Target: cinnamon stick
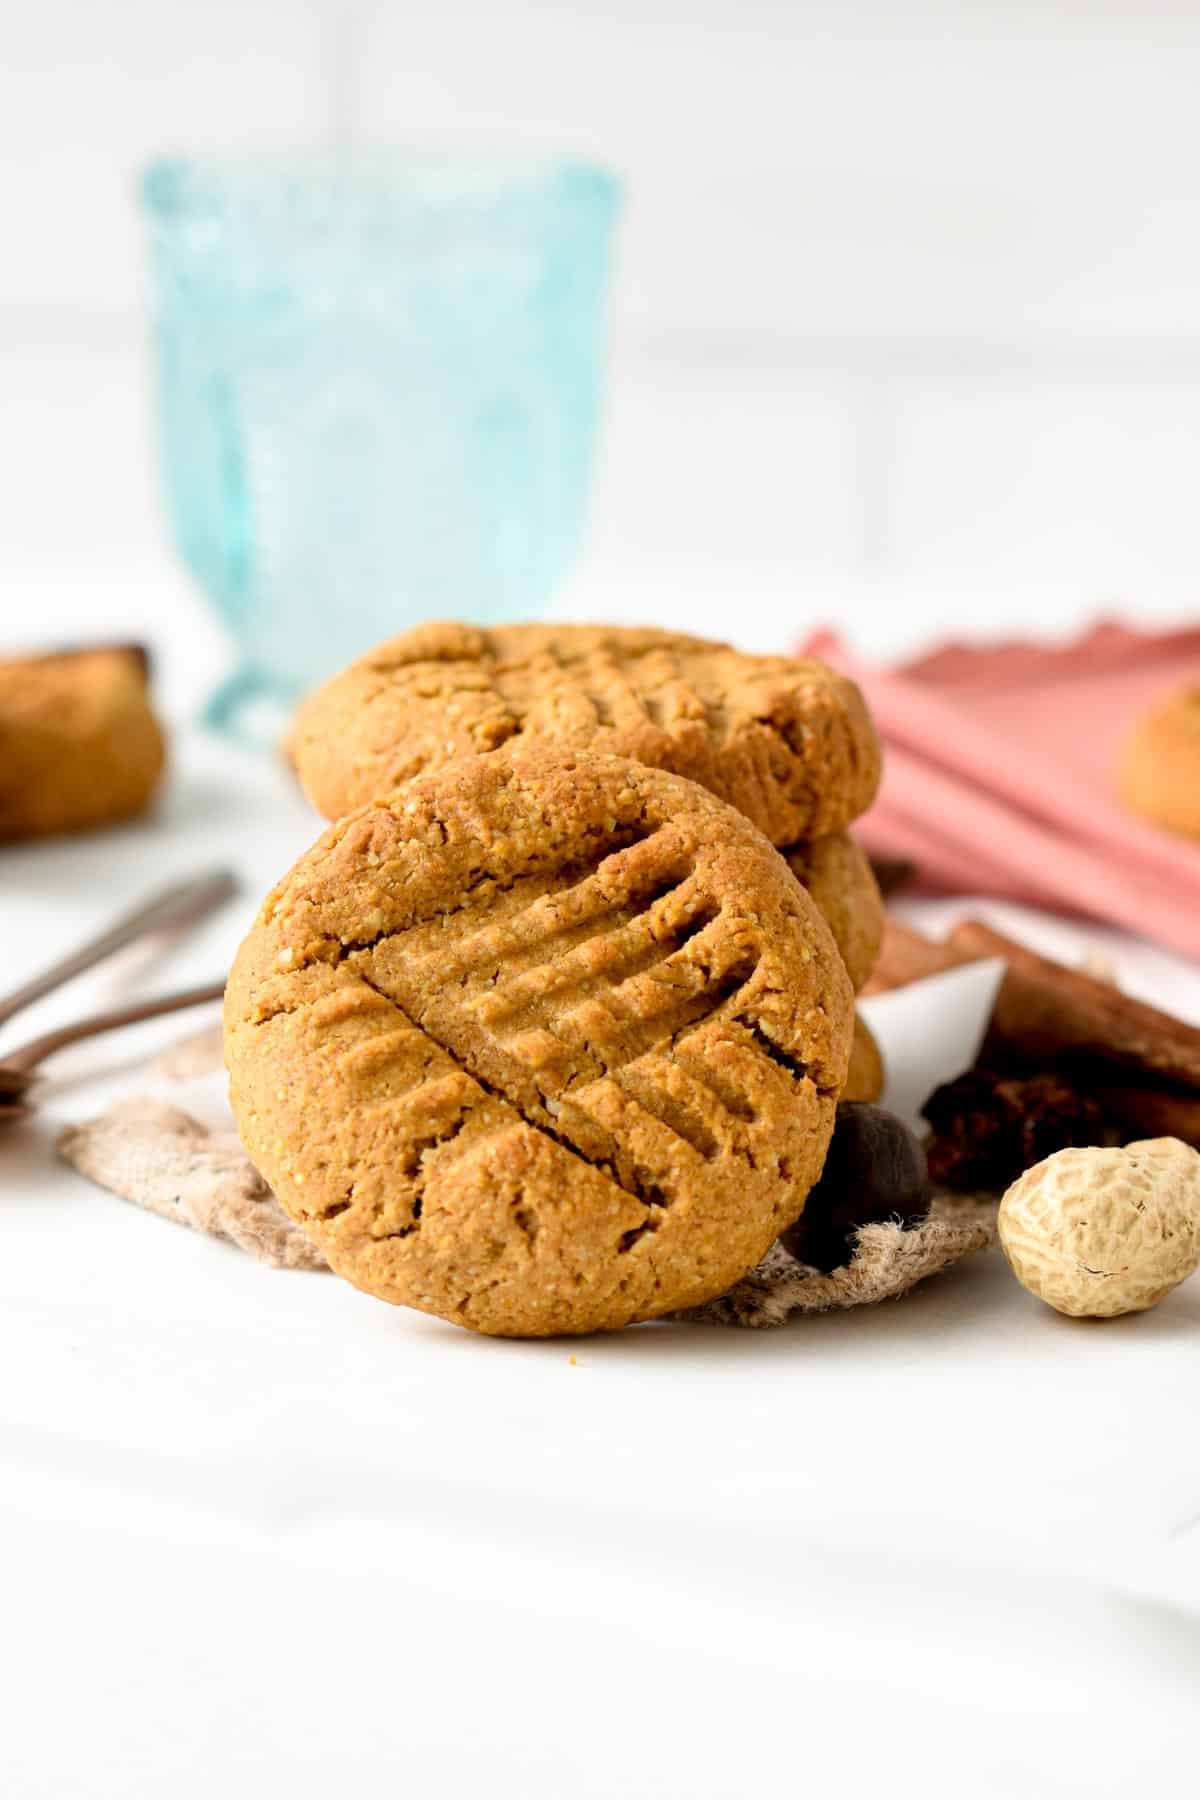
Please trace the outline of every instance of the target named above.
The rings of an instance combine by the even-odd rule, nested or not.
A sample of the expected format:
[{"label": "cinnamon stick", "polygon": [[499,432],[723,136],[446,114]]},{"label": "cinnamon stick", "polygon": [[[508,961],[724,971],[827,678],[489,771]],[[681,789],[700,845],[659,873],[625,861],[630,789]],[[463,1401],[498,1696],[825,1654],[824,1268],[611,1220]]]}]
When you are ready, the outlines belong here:
[{"label": "cinnamon stick", "polygon": [[990,1029],[991,1038],[1025,1059],[1043,1060],[1071,1052],[1084,1052],[1102,1063],[1135,1069],[1190,1090],[1200,1090],[1200,1031],[1104,983],[1040,956],[980,922],[971,919],[953,929],[947,943],[963,962],[996,955],[1005,958],[1009,969],[999,991]]},{"label": "cinnamon stick", "polygon": [[[1200,1095],[1179,1089],[1137,1084],[1113,1083],[1111,1067],[1107,1072],[1107,1080],[1092,1064],[1086,1088],[1108,1112],[1145,1138],[1173,1137],[1200,1148]],[[1090,1076],[1098,1077],[1093,1084]]]},{"label": "cinnamon stick", "polygon": [[886,919],[880,953],[870,979],[861,992],[866,996],[899,988],[974,959],[943,943],[938,943],[889,916]]},{"label": "cinnamon stick", "polygon": [[878,964],[864,993],[885,992],[982,957],[1002,956],[1009,966],[991,1022],[987,1045],[997,1062],[1021,1068],[1041,1068],[1065,1060],[1075,1079],[1124,1125],[1147,1136],[1173,1136],[1200,1147],[1200,1031],[1117,990],[1109,982],[1042,957],[976,920],[965,921],[941,944],[888,917]]}]

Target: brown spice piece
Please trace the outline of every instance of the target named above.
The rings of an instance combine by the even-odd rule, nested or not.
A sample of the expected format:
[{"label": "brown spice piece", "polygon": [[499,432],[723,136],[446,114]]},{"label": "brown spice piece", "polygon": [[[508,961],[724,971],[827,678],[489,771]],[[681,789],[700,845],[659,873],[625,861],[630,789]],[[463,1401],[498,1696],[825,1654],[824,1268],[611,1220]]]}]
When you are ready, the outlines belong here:
[{"label": "brown spice piece", "polygon": [[64,1129],[57,1143],[62,1158],[91,1180],[139,1206],[180,1223],[228,1240],[272,1267],[320,1269],[327,1266],[317,1247],[290,1221],[232,1133],[213,1133],[186,1112],[146,1096],[116,1103],[96,1119]]},{"label": "brown spice piece", "polygon": [[1053,1072],[1011,1077],[976,1068],[935,1090],[922,1109],[934,1132],[925,1150],[931,1179],[954,1189],[1003,1191],[1027,1169],[1062,1148],[1111,1144],[1116,1139],[1099,1103]]},{"label": "brown spice piece", "polygon": [[970,959],[948,945],[935,942],[888,915],[885,920],[883,936],[873,973],[862,989],[863,997],[890,991],[958,966]]},{"label": "brown spice piece", "polygon": [[993,1037],[1029,1059],[1044,1059],[1070,1051],[1085,1051],[1103,1061],[1147,1071],[1188,1087],[1200,1088],[1200,1031],[1102,982],[1046,959],[977,921],[968,920],[950,934],[948,945],[964,961],[998,955],[1008,962],[1008,971],[996,1001],[991,1030]]},{"label": "brown spice piece", "polygon": [[936,943],[890,917],[886,922],[880,960],[864,993],[889,991],[986,955],[1003,955],[1009,963],[983,1053],[983,1061],[1015,1073],[1044,1072],[1048,1064],[1065,1064],[1063,1072],[1077,1090],[1087,1094],[1137,1136],[1173,1136],[1200,1146],[1200,1031],[1119,991],[1109,979],[1084,970],[1073,970],[1040,957],[974,920],[961,925],[946,943]]},{"label": "brown spice piece", "polygon": [[1200,1094],[1181,1088],[1113,1081],[1111,1070],[1106,1081],[1103,1071],[1092,1068],[1088,1075],[1088,1088],[1103,1106],[1123,1124],[1135,1138],[1173,1137],[1195,1147],[1200,1147]]},{"label": "brown spice piece", "polygon": [[834,1133],[820,1179],[811,1190],[800,1218],[782,1234],[782,1242],[798,1262],[828,1272],[849,1262],[860,1229],[867,1224],[891,1220],[908,1230],[928,1215],[932,1198],[924,1151],[914,1135],[897,1116],[876,1105],[844,1100],[838,1107]]}]

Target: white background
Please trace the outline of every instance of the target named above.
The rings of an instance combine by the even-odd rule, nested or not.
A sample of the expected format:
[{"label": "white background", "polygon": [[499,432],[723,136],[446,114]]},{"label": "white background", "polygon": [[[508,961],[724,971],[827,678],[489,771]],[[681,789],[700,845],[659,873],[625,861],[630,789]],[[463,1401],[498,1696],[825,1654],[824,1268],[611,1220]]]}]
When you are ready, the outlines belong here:
[{"label": "white background", "polygon": [[[1197,1790],[1200,1617],[1199,1283],[1124,1327],[1069,1326],[1020,1293],[997,1257],[976,1260],[903,1304],[765,1336],[654,1327],[579,1346],[491,1344],[366,1300],[331,1278],[277,1275],[54,1172],[52,1132],[134,1078],[95,1088],[65,1059],[46,1119],[0,1144],[0,1791],[19,1800],[495,1794],[505,1800],[734,1800],[765,1793],[1015,1800],[1098,1794],[1188,1800]],[[220,669],[223,643],[175,566],[158,514],[135,173],[153,152],[381,138],[576,149],[611,161],[630,181],[614,301],[611,391],[591,535],[564,608],[688,622],[765,645],[834,618],[870,651],[913,643],[939,630],[1066,629],[1103,603],[1151,620],[1193,614],[1200,422],[1200,7],[1153,0],[1058,4],[600,0],[337,7],[310,0],[0,0],[0,636],[8,642],[131,628],[164,642],[167,699],[190,706]],[[313,834],[313,821],[276,771],[184,738],[165,809],[124,833],[7,852],[0,880],[0,990],[166,874],[228,857],[247,880],[243,908],[163,967],[128,966],[62,996],[37,1025],[136,986],[207,977],[223,964],[257,894]],[[1130,984],[1200,1019],[1197,977],[1145,948],[1101,938]],[[1060,955],[1082,954],[1082,932],[1025,920]]]},{"label": "white background", "polygon": [[1200,6],[1172,0],[562,0],[334,5],[325,0],[0,0],[0,619],[26,636],[89,603],[104,622],[138,625],[196,603],[174,568],[158,510],[135,179],[154,151],[290,145],[349,137],[576,149],[611,162],[630,183],[615,292],[610,401],[589,543],[566,606],[705,620],[747,640],[777,642],[805,624],[835,616],[869,649],[913,642],[937,628],[1067,627],[1103,604],[1155,619],[1195,610],[1200,428],[1200,238],[1194,185],[1200,162]]}]

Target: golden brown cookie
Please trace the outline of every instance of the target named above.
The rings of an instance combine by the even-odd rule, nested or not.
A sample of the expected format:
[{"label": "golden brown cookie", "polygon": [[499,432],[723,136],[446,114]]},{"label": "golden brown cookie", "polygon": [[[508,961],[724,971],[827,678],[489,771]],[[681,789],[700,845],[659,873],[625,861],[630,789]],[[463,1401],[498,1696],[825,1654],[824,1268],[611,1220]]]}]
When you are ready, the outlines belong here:
[{"label": "golden brown cookie", "polygon": [[336,1271],[368,1291],[495,1335],[549,1335],[618,1327],[717,1295],[755,1263],[799,1210],[822,1164],[849,1059],[852,992],[824,921],[781,859],[740,814],[684,779],[598,752],[559,752],[543,745],[455,763],[333,825],[268,898],[230,973],[225,1018],[231,1098],[244,1144],[289,1213],[312,1234]]},{"label": "golden brown cookie", "polygon": [[463,755],[489,753],[518,739],[612,752],[687,776],[734,805],[779,845],[839,830],[871,803],[879,777],[878,740],[855,685],[817,661],[747,656],[723,645],[664,631],[580,626],[512,626],[485,631],[454,623],[432,623],[390,640],[319,689],[301,705],[288,747],[303,786],[315,806],[330,818]]},{"label": "golden brown cookie", "polygon": [[881,1098],[885,1084],[885,1068],[880,1047],[865,1019],[856,1011],[849,1067],[842,1095],[843,1100],[875,1102]]},{"label": "golden brown cookie", "polygon": [[1153,822],[1181,834],[1200,837],[1200,687],[1190,685],[1172,692],[1137,723],[1125,746],[1118,773],[1120,797],[1129,808]]},{"label": "golden brown cookie", "polygon": [[0,660],[0,840],[87,829],[123,819],[144,808],[156,787],[164,762],[164,739],[149,702],[146,653],[134,647],[115,647]]},{"label": "golden brown cookie", "polygon": [[858,844],[847,833],[835,833],[783,850],[784,858],[810,894],[829,925],[856,993],[864,986],[874,968],[881,947],[884,922],[883,901],[868,859]]}]

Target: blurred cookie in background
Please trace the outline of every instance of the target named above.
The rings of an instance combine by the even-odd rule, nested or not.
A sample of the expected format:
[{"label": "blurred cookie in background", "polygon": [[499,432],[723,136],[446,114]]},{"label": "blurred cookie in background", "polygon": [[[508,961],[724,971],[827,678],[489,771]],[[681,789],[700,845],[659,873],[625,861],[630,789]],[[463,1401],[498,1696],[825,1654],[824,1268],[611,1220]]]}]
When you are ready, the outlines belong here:
[{"label": "blurred cookie in background", "polygon": [[1200,686],[1192,683],[1171,692],[1138,721],[1124,746],[1118,770],[1118,787],[1122,800],[1131,810],[1171,831],[1200,838]]},{"label": "blurred cookie in background", "polygon": [[165,763],[165,737],[150,703],[148,653],[139,646],[121,645],[0,658],[0,841],[92,829],[128,818],[147,806],[159,783]]},{"label": "blurred cookie in background", "polygon": [[841,1098],[848,1101],[877,1102],[882,1097],[887,1077],[881,1049],[872,1031],[861,1013],[855,1012],[852,1045],[848,1071]]},{"label": "blurred cookie in background", "polygon": [[781,852],[799,881],[806,888],[829,925],[855,991],[860,991],[869,979],[879,955],[884,930],[884,908],[879,886],[867,856],[849,834],[841,831],[786,848]]}]

